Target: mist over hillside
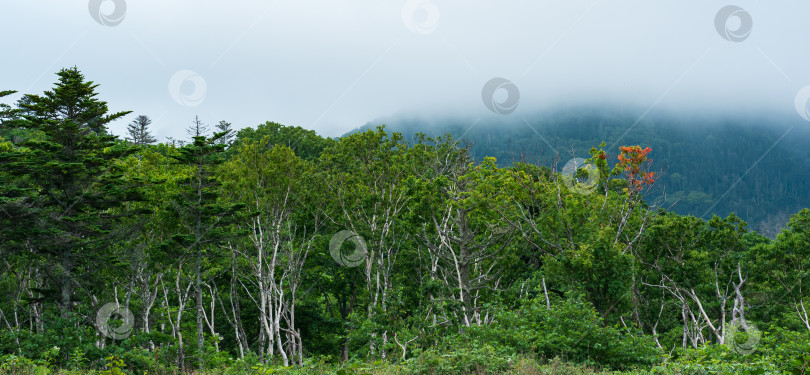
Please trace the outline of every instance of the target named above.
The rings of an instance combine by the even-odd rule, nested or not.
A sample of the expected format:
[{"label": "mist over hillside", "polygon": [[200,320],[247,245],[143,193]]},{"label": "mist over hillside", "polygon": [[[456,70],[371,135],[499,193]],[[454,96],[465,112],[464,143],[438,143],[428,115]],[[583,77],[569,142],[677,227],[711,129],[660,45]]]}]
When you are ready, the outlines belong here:
[{"label": "mist over hillside", "polygon": [[588,150],[604,141],[614,161],[620,145],[637,145],[652,148],[653,169],[660,172],[660,179],[650,201],[678,213],[709,219],[714,214],[723,217],[733,212],[749,223],[750,228],[772,238],[781,230],[791,215],[810,205],[810,196],[806,193],[810,183],[810,154],[807,146],[810,142],[810,131],[806,122],[796,116],[770,113],[750,114],[730,114],[688,113],[657,111],[639,119],[640,110],[592,107],[570,107],[541,112],[522,118],[507,117],[483,118],[394,116],[373,120],[350,133],[385,125],[387,131],[401,132],[407,139],[420,132],[432,136],[448,134],[469,144],[476,161],[488,156],[495,157],[501,166],[507,166],[518,160],[551,166],[557,156],[558,171],[573,157],[589,157]]}]

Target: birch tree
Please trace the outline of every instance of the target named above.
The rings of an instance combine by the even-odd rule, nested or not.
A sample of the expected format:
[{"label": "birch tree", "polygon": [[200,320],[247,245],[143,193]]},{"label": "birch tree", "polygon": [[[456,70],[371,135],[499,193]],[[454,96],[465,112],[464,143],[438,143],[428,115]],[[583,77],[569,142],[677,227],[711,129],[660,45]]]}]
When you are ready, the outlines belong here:
[{"label": "birch tree", "polygon": [[[306,210],[307,203],[302,185],[310,171],[306,163],[295,155],[290,148],[271,144],[268,138],[257,141],[238,144],[235,156],[226,164],[222,170],[230,200],[243,204],[250,212],[248,219],[238,224],[246,230],[248,241],[230,245],[235,257],[242,256],[248,260],[249,275],[243,275],[239,282],[249,290],[259,312],[259,323],[267,342],[260,350],[263,355],[272,356],[277,353],[286,367],[292,360],[299,363],[303,360],[301,349],[303,345],[300,334],[295,325],[295,310],[296,294],[303,277],[302,270],[320,225],[318,211]],[[234,313],[233,320],[238,322],[238,318]]]}]

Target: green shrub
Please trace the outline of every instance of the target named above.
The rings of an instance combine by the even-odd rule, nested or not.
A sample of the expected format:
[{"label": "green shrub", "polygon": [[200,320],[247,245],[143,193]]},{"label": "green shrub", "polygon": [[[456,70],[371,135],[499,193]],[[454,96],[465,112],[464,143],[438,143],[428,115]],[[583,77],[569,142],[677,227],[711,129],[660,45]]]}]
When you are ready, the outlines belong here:
[{"label": "green shrub", "polygon": [[499,314],[492,325],[470,328],[470,335],[489,344],[508,348],[518,353],[529,354],[548,359],[559,357],[575,363],[613,369],[627,369],[649,366],[658,362],[661,354],[651,337],[617,327],[605,326],[603,320],[589,303],[574,299],[556,302],[549,310],[546,306],[545,301],[542,297],[525,302],[521,308]]},{"label": "green shrub", "polygon": [[43,375],[47,375],[51,373],[48,366],[26,358],[13,355],[4,355],[0,360],[0,373],[7,374],[20,374]]},{"label": "green shrub", "polygon": [[472,341],[465,343],[457,337],[456,340],[449,340],[443,350],[436,348],[431,348],[425,351],[421,352],[419,356],[406,362],[406,369],[409,373],[418,374],[440,374],[444,375],[457,374],[480,374],[497,372],[508,368],[512,358],[507,354],[496,350],[493,346]]}]

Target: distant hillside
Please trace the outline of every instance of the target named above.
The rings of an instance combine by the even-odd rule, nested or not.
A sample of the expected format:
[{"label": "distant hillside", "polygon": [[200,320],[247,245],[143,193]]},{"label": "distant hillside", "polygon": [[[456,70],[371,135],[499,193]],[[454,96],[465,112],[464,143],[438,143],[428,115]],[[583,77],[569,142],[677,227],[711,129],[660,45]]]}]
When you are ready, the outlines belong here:
[{"label": "distant hillside", "polygon": [[588,158],[588,150],[604,141],[611,148],[608,153],[615,156],[619,145],[651,146],[654,169],[663,171],[656,198],[664,198],[662,206],[667,207],[675,204],[672,211],[707,218],[714,214],[725,216],[732,211],[748,222],[751,228],[772,238],[784,225],[789,216],[810,205],[810,124],[795,116],[723,117],[650,114],[630,128],[638,119],[639,114],[595,109],[572,109],[538,114],[527,118],[469,119],[440,119],[398,118],[382,119],[366,124],[355,132],[385,124],[388,131],[402,132],[407,138],[418,132],[434,136],[448,134],[471,143],[473,153],[478,161],[485,156],[494,156],[502,166],[517,161],[531,161],[549,165],[558,152],[561,166],[574,155]]}]

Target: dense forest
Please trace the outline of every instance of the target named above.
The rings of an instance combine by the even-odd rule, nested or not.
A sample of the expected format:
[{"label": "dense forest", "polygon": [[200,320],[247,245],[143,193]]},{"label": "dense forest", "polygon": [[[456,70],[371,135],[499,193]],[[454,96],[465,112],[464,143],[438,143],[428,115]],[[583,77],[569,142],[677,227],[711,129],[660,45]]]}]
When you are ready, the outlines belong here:
[{"label": "dense forest", "polygon": [[[550,143],[541,145],[515,128],[499,133],[486,125],[464,136],[450,125],[433,129],[457,135],[398,132],[380,125],[330,140],[308,130],[270,122],[236,131],[224,120],[211,127],[202,119],[190,119],[189,138],[159,143],[149,130],[151,120],[142,114],[132,121],[124,138],[110,134],[108,125],[131,113],[110,111],[94,83],[75,68],[61,70],[52,90],[0,106],[0,370],[9,373],[230,373],[446,374],[491,373],[701,373],[803,374],[810,366],[810,287],[810,213],[799,174],[807,163],[806,148],[784,151],[790,147],[775,148],[714,210],[738,213],[705,216],[682,214],[708,208],[785,130],[745,125],[686,131],[648,119],[614,146],[626,119],[573,111],[544,128]],[[791,209],[787,226],[774,236],[763,236],[744,220]],[[669,209],[674,198],[687,207]],[[475,144],[460,142],[470,134]]]}]

